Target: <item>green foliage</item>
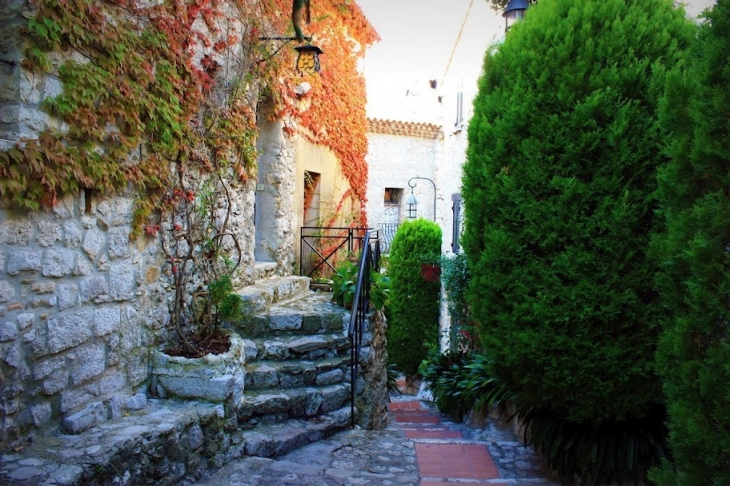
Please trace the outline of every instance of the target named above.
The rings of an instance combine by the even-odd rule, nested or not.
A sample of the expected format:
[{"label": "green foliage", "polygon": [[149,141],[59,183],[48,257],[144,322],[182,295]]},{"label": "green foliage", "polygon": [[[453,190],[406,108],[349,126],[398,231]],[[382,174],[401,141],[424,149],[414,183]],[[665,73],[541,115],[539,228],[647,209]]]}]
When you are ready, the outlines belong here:
[{"label": "green foliage", "polygon": [[663,400],[653,361],[663,312],[654,284],[656,266],[647,256],[650,237],[659,225],[654,196],[657,168],[666,161],[657,112],[667,70],[676,66],[697,30],[669,0],[603,1],[555,0],[534,5],[525,19],[512,28],[504,43],[487,55],[469,131],[469,149],[463,182],[466,223],[464,245],[472,275],[469,290],[470,307],[486,354],[494,359],[496,375],[514,396],[519,409],[544,409],[568,422],[597,429],[606,424],[643,419]]},{"label": "green foliage", "polygon": [[519,415],[526,427],[525,445],[531,444],[543,453],[548,466],[557,472],[563,484],[571,484],[573,479],[579,475],[581,486],[591,486],[599,484],[612,484],[616,481],[632,481],[635,485],[644,480],[647,469],[656,465],[666,454],[666,412],[660,404],[648,412],[645,417],[616,422],[605,422],[597,426],[591,423],[574,423],[566,420],[562,415],[545,408],[532,409]]},{"label": "green foliage", "polygon": [[[357,265],[351,262],[346,262],[340,265],[332,276],[333,288],[333,294],[332,301],[340,306],[349,308],[353,303],[356,290],[359,271]],[[370,302],[376,310],[388,310],[390,303],[390,278],[371,269],[370,274]]]},{"label": "green foliage", "polygon": [[233,292],[232,280],[230,275],[226,274],[208,283],[208,288],[209,296],[213,311],[214,317],[216,324],[223,322],[239,321],[244,318],[246,313],[243,299],[238,295]]},{"label": "green foliage", "polygon": [[508,396],[507,388],[494,376],[492,360],[485,355],[470,353],[460,350],[449,350],[442,355],[437,350],[433,350],[427,358],[423,373],[423,380],[427,383],[427,387],[433,394],[439,410],[452,416],[457,420],[461,420],[468,410],[473,409],[478,413],[484,414],[494,405],[504,402]]},{"label": "green foliage", "polygon": [[661,213],[666,219],[667,229],[655,239],[653,247],[662,266],[658,284],[671,317],[663,321],[663,332],[657,355],[658,372],[662,375],[668,404],[672,464],[666,464],[651,477],[659,485],[698,486],[730,484],[730,398],[728,386],[730,382],[730,355],[728,319],[730,312],[730,194],[730,72],[730,1],[720,0],[710,13],[687,59],[687,68],[671,74],[663,102],[662,119],[664,126],[672,132],[671,162],[660,171],[659,186]]},{"label": "green foliage", "polygon": [[462,253],[442,258],[441,265],[441,278],[447,297],[447,305],[450,317],[451,331],[450,339],[452,346],[474,349],[478,344],[475,339],[474,325],[469,308],[467,293],[470,277],[466,255]]},{"label": "green foliage", "polygon": [[421,219],[405,222],[400,226],[392,242],[389,263],[389,275],[391,282],[391,311],[389,324],[386,333],[389,360],[403,372],[410,375],[415,374],[420,363],[426,356],[429,343],[435,343],[438,336],[439,302],[440,285],[438,281],[432,282],[424,280],[421,276],[421,266],[425,260],[440,252],[442,234],[439,226],[432,222]]}]

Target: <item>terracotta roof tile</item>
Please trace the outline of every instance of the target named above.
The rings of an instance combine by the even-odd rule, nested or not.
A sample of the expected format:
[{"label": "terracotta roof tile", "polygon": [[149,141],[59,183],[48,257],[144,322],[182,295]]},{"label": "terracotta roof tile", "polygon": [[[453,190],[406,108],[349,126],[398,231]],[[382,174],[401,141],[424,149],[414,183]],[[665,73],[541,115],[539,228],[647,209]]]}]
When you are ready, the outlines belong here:
[{"label": "terracotta roof tile", "polygon": [[443,133],[441,127],[434,124],[377,119],[368,118],[368,132],[373,133],[385,134],[412,137],[431,139],[438,139],[443,137]]}]

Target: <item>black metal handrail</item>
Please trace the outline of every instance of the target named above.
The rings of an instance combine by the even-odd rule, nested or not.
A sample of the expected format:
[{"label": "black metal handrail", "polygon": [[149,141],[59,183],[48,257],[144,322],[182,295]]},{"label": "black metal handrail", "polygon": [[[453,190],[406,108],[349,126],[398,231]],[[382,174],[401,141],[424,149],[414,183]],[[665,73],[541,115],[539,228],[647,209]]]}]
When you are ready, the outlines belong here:
[{"label": "black metal handrail", "polygon": [[[349,253],[360,250],[365,234],[373,230],[366,228],[338,227],[305,227],[301,227],[300,244],[300,251],[299,274],[312,277],[318,270],[328,268],[332,273],[336,271],[333,261],[340,250],[345,250]],[[310,251],[310,254],[316,255],[318,262],[311,268],[305,269],[304,261],[306,256],[305,249]],[[333,243],[325,250],[316,246],[314,242],[323,240],[328,240]]]},{"label": "black metal handrail", "polygon": [[[358,266],[358,277],[352,307],[348,332],[351,353],[350,366],[351,374],[350,379],[351,425],[355,425],[355,390],[358,373],[360,354],[365,324],[369,312],[371,279],[370,274],[371,270],[379,271],[380,248],[376,232],[367,231],[363,240],[362,252]],[[371,238],[371,234],[375,234],[375,238]]]}]

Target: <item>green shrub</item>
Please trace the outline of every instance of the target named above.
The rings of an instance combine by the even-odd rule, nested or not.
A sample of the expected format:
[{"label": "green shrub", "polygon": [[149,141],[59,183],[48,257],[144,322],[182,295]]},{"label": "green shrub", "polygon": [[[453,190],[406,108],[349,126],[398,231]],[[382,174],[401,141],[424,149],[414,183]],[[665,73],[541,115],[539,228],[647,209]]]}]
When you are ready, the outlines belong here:
[{"label": "green shrub", "polygon": [[705,486],[730,484],[730,355],[728,318],[730,311],[730,194],[730,69],[730,1],[718,0],[688,57],[689,68],[670,77],[663,105],[662,120],[673,135],[672,162],[661,170],[659,180],[662,214],[666,217],[667,229],[653,243],[663,267],[658,282],[666,306],[672,317],[663,322],[663,332],[657,356],[658,371],[662,375],[668,404],[670,443],[673,461],[651,476],[659,486]]},{"label": "green shrub", "polygon": [[435,350],[430,353],[423,367],[422,377],[428,388],[432,393],[437,406],[441,412],[449,414],[457,420],[461,420],[466,412],[472,409],[483,416],[493,405],[503,403],[507,398],[507,388],[494,376],[492,360],[485,355],[451,349],[442,354]]},{"label": "green shrub", "polygon": [[436,343],[438,336],[439,304],[440,285],[438,281],[433,282],[425,280],[421,277],[421,265],[430,261],[440,253],[442,233],[440,227],[434,223],[423,219],[402,223],[392,241],[388,270],[391,286],[391,306],[390,319],[386,333],[389,360],[407,375],[415,375],[419,365],[426,356],[429,344]]},{"label": "green shrub", "polygon": [[476,335],[468,304],[467,291],[470,278],[466,257],[464,253],[455,255],[443,257],[441,263],[442,270],[441,279],[446,293],[448,310],[450,318],[450,342],[452,348],[462,348],[466,350],[473,350],[479,347],[476,339]]},{"label": "green shrub", "polygon": [[532,6],[525,19],[513,27],[503,44],[487,55],[469,130],[469,145],[463,185],[466,219],[464,245],[472,275],[469,288],[470,306],[486,354],[494,359],[496,377],[507,386],[521,409],[543,408],[571,423],[596,428],[646,417],[663,399],[653,362],[663,310],[654,287],[655,264],[646,256],[651,234],[658,226],[654,195],[657,168],[666,161],[657,112],[666,70],[678,64],[696,29],[668,0],[550,0]]}]

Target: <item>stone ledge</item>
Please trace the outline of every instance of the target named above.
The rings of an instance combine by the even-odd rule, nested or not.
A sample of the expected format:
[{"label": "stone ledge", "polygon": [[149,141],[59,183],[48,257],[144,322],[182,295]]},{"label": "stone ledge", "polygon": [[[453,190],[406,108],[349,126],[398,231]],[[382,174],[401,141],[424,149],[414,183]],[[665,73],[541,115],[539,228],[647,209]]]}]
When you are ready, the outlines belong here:
[{"label": "stone ledge", "polygon": [[[222,427],[224,409],[222,405],[194,402],[180,402],[168,400],[149,400],[144,409],[117,420],[105,422],[91,429],[76,435],[67,435],[54,430],[44,430],[36,432],[25,448],[0,456],[0,484],[30,486],[50,484],[61,485],[133,484],[146,477],[153,477],[164,470],[164,476],[170,479],[200,474],[199,468],[206,469],[211,462],[223,462],[204,447],[209,442],[215,442],[215,435]],[[161,458],[159,451],[176,451]]]}]

